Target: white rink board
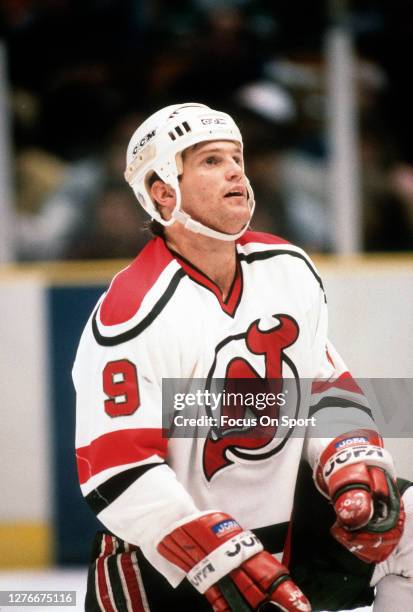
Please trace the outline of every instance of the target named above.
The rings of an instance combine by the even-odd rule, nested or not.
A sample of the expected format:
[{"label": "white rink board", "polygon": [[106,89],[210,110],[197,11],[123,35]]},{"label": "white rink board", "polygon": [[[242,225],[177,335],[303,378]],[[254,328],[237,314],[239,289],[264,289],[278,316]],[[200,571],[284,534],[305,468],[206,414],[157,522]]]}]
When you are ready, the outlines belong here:
[{"label": "white rink board", "polygon": [[329,335],[347,364],[353,376],[361,378],[413,378],[413,353],[411,340],[413,336],[413,257],[411,266],[385,266],[372,269],[359,264],[352,269],[337,267],[320,268],[327,295],[329,311]]},{"label": "white rink board", "polygon": [[41,280],[32,276],[26,277],[10,278],[0,283],[1,314],[0,319],[0,384],[2,400],[2,418],[0,432],[0,481],[3,487],[2,500],[0,507],[0,522],[33,521],[45,522],[50,516],[50,456],[49,439],[50,421],[48,403],[48,394],[46,311],[44,286]]}]

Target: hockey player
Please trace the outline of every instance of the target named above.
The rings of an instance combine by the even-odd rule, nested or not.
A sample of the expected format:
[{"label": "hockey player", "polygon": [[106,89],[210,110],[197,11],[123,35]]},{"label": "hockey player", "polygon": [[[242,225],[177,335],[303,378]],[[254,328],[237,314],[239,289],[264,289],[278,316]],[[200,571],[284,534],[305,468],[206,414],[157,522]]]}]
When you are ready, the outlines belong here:
[{"label": "hockey player", "polygon": [[[115,277],[87,323],[80,343],[73,372],[77,396],[77,462],[82,493],[106,529],[97,535],[89,574],[86,611],[118,611],[213,610],[220,612],[277,609],[289,612],[322,609],[326,601],[337,607],[367,603],[372,594],[369,585],[384,584],[387,578],[397,578],[402,585],[391,583],[391,599],[406,611],[413,595],[410,541],[411,525],[404,531],[405,515],[391,456],[384,448],[365,398],[327,338],[327,309],[322,282],[310,258],[300,249],[275,236],[249,231],[255,197],[244,170],[242,135],[231,117],[199,103],[173,105],[156,112],[136,130],[128,146],[126,177],[139,202],[155,222],[157,234],[130,265]],[[179,382],[182,397],[199,398],[193,387],[199,379],[211,395],[214,380],[234,381],[248,379],[267,392],[264,411],[220,404],[219,414],[227,417],[222,427],[210,406],[198,402],[194,412],[207,429],[194,425],[190,436],[167,432],[171,395],[165,394],[168,379]],[[328,518],[322,528],[327,544],[326,550],[316,547],[322,543],[295,539],[300,530],[299,511],[305,503],[307,519],[313,509],[295,491],[301,461],[314,473],[310,496],[335,515],[330,537]],[[320,554],[333,550],[342,581],[335,595],[326,583],[321,591],[313,590]],[[279,424],[283,404],[270,409],[269,398],[286,396],[288,383],[294,397],[286,427]],[[302,435],[293,435],[300,418],[308,425]],[[403,495],[408,509],[412,504],[411,488]],[[386,592],[377,610],[388,612]],[[229,426],[233,416],[241,417],[241,425]],[[267,418],[265,427],[259,427],[260,414]],[[332,571],[331,560],[324,560],[324,567]],[[309,532],[321,533],[313,522]],[[241,426],[248,413],[248,427]]]}]

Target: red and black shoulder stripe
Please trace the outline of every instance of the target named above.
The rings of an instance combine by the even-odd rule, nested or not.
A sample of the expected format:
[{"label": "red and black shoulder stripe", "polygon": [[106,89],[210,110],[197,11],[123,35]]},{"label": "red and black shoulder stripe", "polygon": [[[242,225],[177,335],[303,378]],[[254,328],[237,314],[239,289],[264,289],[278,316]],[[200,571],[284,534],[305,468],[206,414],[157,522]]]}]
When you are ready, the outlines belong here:
[{"label": "red and black shoulder stripe", "polygon": [[181,279],[185,274],[170,252],[161,238],[157,237],[150,241],[131,264],[115,276],[107,292],[101,301],[92,317],[93,332],[96,340],[100,345],[111,346],[128,340],[140,334],[156,317],[163,309],[174,293]]},{"label": "red and black shoulder stripe", "polygon": [[309,256],[299,247],[276,235],[260,232],[247,231],[237,242],[238,257],[241,262],[245,262],[249,264],[256,261],[261,261],[282,256],[297,258],[303,261],[316,280],[323,292],[324,290],[322,280]]}]

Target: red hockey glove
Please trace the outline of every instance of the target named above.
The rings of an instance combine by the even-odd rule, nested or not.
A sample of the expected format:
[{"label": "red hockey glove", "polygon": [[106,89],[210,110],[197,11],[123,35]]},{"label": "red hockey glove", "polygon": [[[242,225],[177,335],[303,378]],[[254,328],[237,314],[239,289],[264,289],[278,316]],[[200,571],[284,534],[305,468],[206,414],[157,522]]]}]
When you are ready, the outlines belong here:
[{"label": "red hockey glove", "polygon": [[322,453],[314,472],[316,485],[320,492],[330,499],[337,515],[337,520],[330,530],[333,537],[360,559],[368,563],[384,561],[396,547],[403,533],[405,515],[402,502],[395,481],[393,461],[390,454],[384,449],[381,436],[372,430],[362,429],[344,434],[333,440]]},{"label": "red hockey glove", "polygon": [[215,612],[250,612],[258,609],[268,603],[285,612],[311,612],[310,604],[298,587],[293,583],[286,567],[281,564],[270,554],[264,550],[262,545],[253,532],[243,530],[233,518],[226,514],[218,512],[211,512],[177,527],[159,542],[157,549],[163,556],[186,572],[188,580],[200,593],[204,594]]}]

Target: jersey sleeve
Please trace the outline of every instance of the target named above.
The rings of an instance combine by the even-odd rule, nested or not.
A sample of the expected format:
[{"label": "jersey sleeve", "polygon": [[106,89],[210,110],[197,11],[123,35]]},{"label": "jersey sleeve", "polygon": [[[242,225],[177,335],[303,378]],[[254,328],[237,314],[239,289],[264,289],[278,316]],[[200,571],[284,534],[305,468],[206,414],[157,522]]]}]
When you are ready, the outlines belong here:
[{"label": "jersey sleeve", "polygon": [[313,372],[310,397],[309,416],[314,418],[314,426],[309,427],[303,453],[313,468],[320,454],[329,443],[337,436],[341,434],[363,428],[377,430],[371,408],[362,390],[350,373],[342,358],[332,343],[328,340],[328,315],[326,299],[324,289],[320,287],[313,305],[308,314],[308,321],[312,338]]},{"label": "jersey sleeve", "polygon": [[144,333],[132,340],[99,342],[93,334],[93,316],[85,329],[79,346],[73,371],[73,378],[77,394],[76,455],[80,485],[83,495],[101,522],[113,533],[128,542],[139,546],[149,561],[175,586],[184,576],[183,572],[158,554],[155,546],[172,524],[183,518],[200,514],[192,498],[178,480],[168,464],[168,441],[162,429],[162,397],[161,382],[164,371],[172,375],[179,375],[176,369],[177,360],[172,347],[166,345],[165,335],[155,329],[153,333]]}]

